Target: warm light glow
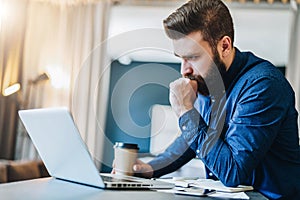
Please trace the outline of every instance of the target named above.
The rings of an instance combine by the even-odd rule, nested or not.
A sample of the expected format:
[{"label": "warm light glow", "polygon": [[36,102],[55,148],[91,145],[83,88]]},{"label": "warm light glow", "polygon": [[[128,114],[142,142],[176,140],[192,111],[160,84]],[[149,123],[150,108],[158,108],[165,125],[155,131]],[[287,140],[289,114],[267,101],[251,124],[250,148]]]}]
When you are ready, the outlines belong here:
[{"label": "warm light glow", "polygon": [[1,29],[3,16],[3,6],[0,6],[0,31]]},{"label": "warm light glow", "polygon": [[8,11],[7,10],[7,5],[6,7],[5,3],[2,2],[0,6],[0,29],[1,31],[2,21],[6,18],[7,18]]},{"label": "warm light glow", "polygon": [[38,1],[47,2],[49,3],[61,5],[72,5],[83,4],[96,3],[101,1],[103,0],[35,0]]},{"label": "warm light glow", "polygon": [[54,88],[59,89],[68,89],[70,86],[70,75],[63,71],[63,67],[58,65],[50,65],[46,67],[47,74],[49,75],[51,82],[51,84]]},{"label": "warm light glow", "polygon": [[20,90],[20,86],[21,87],[19,83],[16,83],[6,88],[3,92],[3,96],[8,96]]}]

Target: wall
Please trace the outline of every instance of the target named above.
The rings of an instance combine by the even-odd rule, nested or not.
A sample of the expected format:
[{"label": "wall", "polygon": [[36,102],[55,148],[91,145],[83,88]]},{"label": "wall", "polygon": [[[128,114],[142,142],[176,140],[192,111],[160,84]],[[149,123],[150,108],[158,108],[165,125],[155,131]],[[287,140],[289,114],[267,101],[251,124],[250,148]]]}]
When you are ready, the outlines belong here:
[{"label": "wall", "polygon": [[140,148],[139,152],[142,154],[149,152],[150,140],[150,133],[151,109],[154,104],[169,105],[168,96],[169,95],[168,86],[170,82],[180,77],[180,65],[172,63],[153,63],[133,62],[128,66],[120,64],[118,61],[113,61],[111,65],[109,99],[106,123],[105,134],[107,139],[104,147],[105,151],[102,169],[103,172],[109,172],[113,157],[113,146],[115,142],[137,143]]},{"label": "wall", "polygon": [[[286,65],[288,58],[289,43],[290,37],[290,30],[292,13],[288,6],[278,6],[274,5],[269,7],[257,5],[241,7],[232,5],[230,8],[235,25],[236,34],[235,35],[236,41],[235,45],[242,50],[250,50],[254,52],[258,55],[269,60],[277,65]],[[109,34],[110,40],[118,35],[123,34],[129,31],[150,28],[159,29],[164,35],[163,31],[162,20],[168,16],[176,7],[162,7],[124,6],[120,5],[112,8]],[[172,47],[168,38],[162,36],[155,38],[150,34],[146,35],[134,35],[132,38],[117,44],[112,45],[110,48],[110,55],[115,58],[120,54],[120,48],[125,48],[137,39],[141,39],[141,38],[152,41],[154,43],[158,40],[168,51],[172,51]],[[154,60],[159,55],[155,54],[131,54],[132,59],[141,61]],[[179,62],[171,56],[166,56],[166,57],[156,59],[165,62]]]}]

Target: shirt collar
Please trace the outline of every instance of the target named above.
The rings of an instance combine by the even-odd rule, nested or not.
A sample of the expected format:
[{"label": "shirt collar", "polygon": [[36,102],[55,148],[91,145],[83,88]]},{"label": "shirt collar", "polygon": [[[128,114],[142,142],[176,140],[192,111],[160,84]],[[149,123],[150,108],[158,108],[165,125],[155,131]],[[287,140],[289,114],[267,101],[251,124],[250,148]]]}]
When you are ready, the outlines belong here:
[{"label": "shirt collar", "polygon": [[226,71],[224,79],[224,83],[226,90],[227,90],[232,87],[232,84],[236,78],[237,78],[239,73],[241,72],[244,65],[245,65],[246,59],[244,55],[240,52],[238,48],[235,47],[235,56],[233,61],[228,70]]}]

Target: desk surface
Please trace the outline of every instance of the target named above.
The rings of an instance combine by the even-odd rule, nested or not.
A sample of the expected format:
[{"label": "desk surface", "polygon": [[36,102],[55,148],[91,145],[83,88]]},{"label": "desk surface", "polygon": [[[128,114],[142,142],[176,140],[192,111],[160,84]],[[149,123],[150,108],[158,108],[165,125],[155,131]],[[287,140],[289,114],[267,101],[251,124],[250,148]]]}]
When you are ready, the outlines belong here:
[{"label": "desk surface", "polygon": [[[173,199],[177,200],[196,199],[203,199],[207,200],[212,199],[216,199],[211,197],[195,197],[179,195],[174,194],[151,191],[138,191],[122,190],[124,191],[116,190],[104,190],[68,182],[55,179],[56,178],[43,178],[33,180],[18,182],[4,184],[0,184],[0,195],[1,199],[17,200],[22,199],[38,200],[42,199],[45,200],[62,199],[66,200],[70,199],[74,200],[78,199],[92,200],[97,199],[106,200],[131,200],[135,199],[152,200],[169,200]],[[267,199],[260,194],[256,192],[248,192],[247,194],[251,199],[264,200]]]}]

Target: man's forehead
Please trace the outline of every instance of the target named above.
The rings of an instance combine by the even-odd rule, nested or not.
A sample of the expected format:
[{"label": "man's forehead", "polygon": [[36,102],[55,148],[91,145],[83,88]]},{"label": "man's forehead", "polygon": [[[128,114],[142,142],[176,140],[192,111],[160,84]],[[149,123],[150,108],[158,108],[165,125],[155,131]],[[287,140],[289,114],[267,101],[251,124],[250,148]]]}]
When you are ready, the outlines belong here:
[{"label": "man's forehead", "polygon": [[205,53],[205,50],[201,44],[202,43],[196,42],[196,41],[189,38],[182,38],[178,40],[173,40],[174,52],[175,55],[181,57],[185,57],[194,55],[198,54],[202,54]]},{"label": "man's forehead", "polygon": [[205,48],[210,48],[207,42],[204,40],[202,35],[200,31],[196,31],[196,32],[191,33],[179,39],[175,40],[173,40],[174,52],[174,54],[180,57],[184,57],[202,54],[206,53],[206,51],[209,50]]}]

